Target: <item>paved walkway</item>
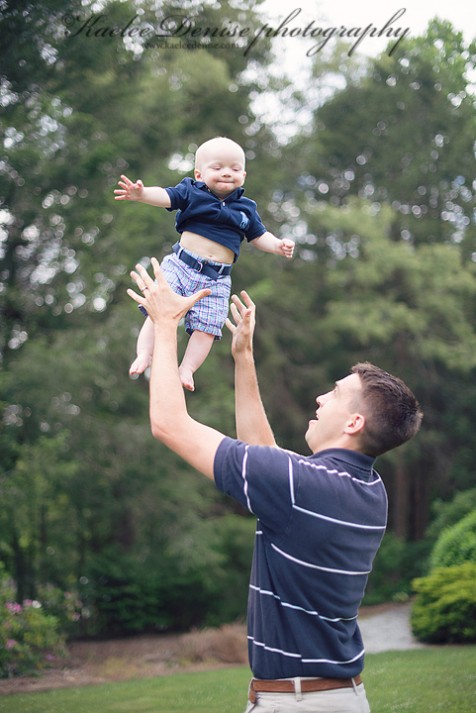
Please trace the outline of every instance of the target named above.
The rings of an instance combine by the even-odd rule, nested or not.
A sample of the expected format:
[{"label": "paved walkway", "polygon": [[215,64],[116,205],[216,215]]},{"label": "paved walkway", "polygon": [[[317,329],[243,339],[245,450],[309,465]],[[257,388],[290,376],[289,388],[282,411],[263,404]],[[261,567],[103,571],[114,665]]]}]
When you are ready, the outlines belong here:
[{"label": "paved walkway", "polygon": [[402,650],[416,648],[424,648],[425,645],[417,641],[411,632],[410,621],[411,604],[401,604],[379,613],[359,618],[359,625],[362,635],[366,652],[371,653],[393,650]]}]

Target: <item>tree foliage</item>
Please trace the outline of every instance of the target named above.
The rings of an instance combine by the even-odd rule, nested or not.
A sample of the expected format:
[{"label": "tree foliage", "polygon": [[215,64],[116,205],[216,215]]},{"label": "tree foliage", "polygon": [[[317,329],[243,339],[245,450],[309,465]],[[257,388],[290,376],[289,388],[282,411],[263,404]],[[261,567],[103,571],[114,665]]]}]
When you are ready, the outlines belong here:
[{"label": "tree foliage", "polygon": [[339,205],[355,194],[376,203],[390,203],[396,212],[392,234],[395,238],[417,243],[459,243],[463,259],[470,259],[475,250],[474,203],[474,179],[476,164],[473,143],[476,125],[475,97],[469,85],[476,58],[476,44],[466,45],[460,32],[455,31],[448,22],[435,20],[430,23],[426,35],[404,42],[392,56],[385,53],[372,62],[365,76],[350,77],[345,90],[338,92],[314,113],[314,133],[310,141],[307,137],[302,147],[305,169],[302,184],[306,197],[326,198]]},{"label": "tree foliage", "polygon": [[471,562],[476,563],[476,510],[473,510],[453,526],[448,528],[442,532],[435,545],[430,558],[430,565],[432,568],[441,567],[448,567],[461,564],[465,562]]},{"label": "tree foliage", "polygon": [[[474,65],[474,52],[448,24],[431,24],[426,36],[411,41],[400,56],[383,56],[354,72],[349,59],[342,71],[346,84],[315,108],[312,131],[302,130],[293,142],[283,147],[260,116],[267,90],[286,86],[284,80],[265,80],[270,44],[264,37],[248,57],[236,46],[218,51],[204,41],[200,49],[178,51],[143,40],[72,33],[68,18],[97,15],[99,5],[73,0],[66,11],[58,0],[3,2],[0,23],[0,92],[3,157],[0,163],[0,399],[3,415],[0,425],[0,557],[17,583],[19,598],[33,597],[43,583],[82,589],[85,601],[97,607],[97,628],[119,631],[193,624],[234,618],[244,611],[252,525],[242,512],[151,438],[147,421],[148,379],[130,380],[126,374],[142,318],[125,293],[134,263],[165,255],[176,238],[172,215],[150,206],[114,203],[112,191],[121,172],[150,184],[172,185],[191,170],[194,149],[204,139],[225,133],[241,143],[248,154],[246,193],[256,200],[268,228],[298,241],[297,257],[291,264],[246,246],[233,272],[234,290],[247,289],[258,305],[257,359],[263,396],[280,444],[304,451],[303,426],[315,409],[315,397],[358,360],[369,359],[405,378],[416,391],[426,415],[419,439],[381,461],[380,469],[390,491],[391,526],[400,538],[421,538],[428,522],[431,501],[471,486],[475,463],[471,442],[476,400],[475,388],[474,173],[474,96],[466,89],[468,65]],[[103,21],[110,27],[123,27],[133,18],[157,25],[166,14],[185,13],[202,26],[261,26],[259,4],[246,0],[226,3],[188,2],[162,3],[102,2]],[[233,369],[226,335],[199,372],[196,393],[188,397],[192,415],[233,436]],[[327,79],[323,68],[315,65],[315,93]],[[340,71],[333,57],[328,70]]]}]

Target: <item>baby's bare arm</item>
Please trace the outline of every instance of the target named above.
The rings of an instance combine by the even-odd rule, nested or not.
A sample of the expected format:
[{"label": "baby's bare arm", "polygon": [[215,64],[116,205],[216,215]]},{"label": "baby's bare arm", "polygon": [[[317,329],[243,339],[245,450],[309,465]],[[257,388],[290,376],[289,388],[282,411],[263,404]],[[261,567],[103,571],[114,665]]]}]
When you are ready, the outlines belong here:
[{"label": "baby's bare arm", "polygon": [[259,237],[251,241],[254,246],[261,251],[281,255],[289,259],[293,257],[295,242],[289,239],[279,239],[268,231]]},{"label": "baby's bare arm", "polygon": [[163,207],[167,208],[171,206],[170,197],[166,190],[157,186],[149,187],[145,187],[140,179],[133,183],[127,176],[122,175],[118,183],[120,188],[114,190],[115,200],[128,200],[140,202],[159,207]]}]

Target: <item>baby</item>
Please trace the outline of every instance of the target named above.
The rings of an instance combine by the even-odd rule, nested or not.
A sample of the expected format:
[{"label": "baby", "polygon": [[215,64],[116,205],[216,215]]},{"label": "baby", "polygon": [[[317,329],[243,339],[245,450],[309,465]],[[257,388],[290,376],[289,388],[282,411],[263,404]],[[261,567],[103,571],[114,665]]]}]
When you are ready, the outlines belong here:
[{"label": "baby", "polygon": [[[185,327],[190,337],[179,370],[182,384],[185,389],[194,390],[194,373],[203,364],[211,349],[214,339],[221,339],[223,326],[227,317],[231,287],[231,269],[239,254],[241,241],[245,238],[260,250],[292,258],[295,243],[288,239],[279,239],[267,230],[260,219],[255,202],[244,196],[243,184],[246,176],[244,151],[236,142],[224,137],[217,137],[200,144],[195,156],[194,180],[187,176],[175,187],[145,187],[140,180],[133,182],[124,174],[118,183],[119,188],[114,191],[116,200],[132,200],[176,211],[176,228],[181,237],[173,247],[173,253],[164,258],[161,268],[172,289],[182,295],[192,294],[203,288],[211,288],[211,294],[201,300],[186,314]],[[137,356],[130,368],[130,374],[141,374],[150,366],[153,352],[154,338],[153,324],[147,316],[137,341]]]}]

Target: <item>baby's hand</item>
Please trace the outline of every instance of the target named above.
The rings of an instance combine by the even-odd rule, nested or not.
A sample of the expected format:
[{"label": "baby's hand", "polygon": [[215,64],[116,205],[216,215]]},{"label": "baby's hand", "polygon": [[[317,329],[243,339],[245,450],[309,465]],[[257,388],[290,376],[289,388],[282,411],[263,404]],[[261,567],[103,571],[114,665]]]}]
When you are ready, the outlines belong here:
[{"label": "baby's hand", "polygon": [[295,244],[292,240],[288,239],[284,239],[280,241],[279,249],[279,253],[285,257],[291,259],[293,255]]},{"label": "baby's hand", "polygon": [[142,181],[138,179],[134,184],[126,175],[121,175],[121,180],[117,181],[120,188],[115,190],[115,200],[130,200],[135,201],[140,200],[144,187]]}]

